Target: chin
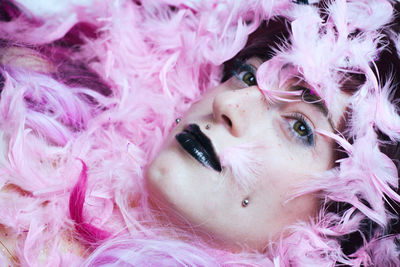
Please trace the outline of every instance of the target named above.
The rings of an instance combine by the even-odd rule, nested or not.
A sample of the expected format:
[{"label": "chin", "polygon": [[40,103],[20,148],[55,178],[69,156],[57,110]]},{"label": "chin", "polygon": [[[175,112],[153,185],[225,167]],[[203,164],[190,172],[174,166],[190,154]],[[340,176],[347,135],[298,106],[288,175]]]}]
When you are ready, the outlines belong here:
[{"label": "chin", "polygon": [[168,185],[168,181],[170,176],[174,174],[171,173],[171,165],[166,164],[163,158],[163,152],[153,159],[153,160],[147,169],[145,176],[146,183],[148,188],[150,197],[159,199],[161,195],[163,195],[161,188],[163,188]]},{"label": "chin", "polygon": [[164,210],[175,206],[175,198],[180,194],[183,189],[181,187],[180,178],[185,171],[182,163],[182,159],[180,159],[176,152],[170,149],[165,149],[160,152],[158,156],[154,159],[148,167],[145,176],[147,186],[149,193],[150,200],[160,208]]}]

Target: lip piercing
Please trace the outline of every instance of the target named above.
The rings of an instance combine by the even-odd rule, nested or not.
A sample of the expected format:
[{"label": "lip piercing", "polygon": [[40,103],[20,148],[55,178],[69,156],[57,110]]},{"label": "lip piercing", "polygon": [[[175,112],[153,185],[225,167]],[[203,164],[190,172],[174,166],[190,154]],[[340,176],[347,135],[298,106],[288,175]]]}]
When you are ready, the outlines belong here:
[{"label": "lip piercing", "polygon": [[249,203],[249,202],[248,198],[247,198],[243,200],[242,203],[242,207],[247,207]]},{"label": "lip piercing", "polygon": [[181,120],[181,118],[176,118],[175,121],[177,125]]}]

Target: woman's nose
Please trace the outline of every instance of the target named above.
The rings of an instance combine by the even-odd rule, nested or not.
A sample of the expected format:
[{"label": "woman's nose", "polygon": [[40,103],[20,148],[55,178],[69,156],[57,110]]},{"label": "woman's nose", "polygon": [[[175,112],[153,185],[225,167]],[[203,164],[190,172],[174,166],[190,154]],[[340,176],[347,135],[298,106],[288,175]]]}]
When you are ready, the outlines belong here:
[{"label": "woman's nose", "polygon": [[260,95],[259,89],[255,86],[254,86],[243,89],[237,90],[224,91],[218,94],[214,97],[213,104],[213,116],[215,121],[224,125],[230,132],[234,137],[239,137],[245,134],[246,130],[250,123],[251,119],[251,113],[257,109],[255,105],[259,105]]}]

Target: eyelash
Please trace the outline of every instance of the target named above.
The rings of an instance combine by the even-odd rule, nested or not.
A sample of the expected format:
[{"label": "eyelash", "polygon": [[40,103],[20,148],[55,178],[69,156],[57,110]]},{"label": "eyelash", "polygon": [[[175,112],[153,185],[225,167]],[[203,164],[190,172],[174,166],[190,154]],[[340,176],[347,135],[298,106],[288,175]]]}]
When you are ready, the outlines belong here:
[{"label": "eyelash", "polygon": [[[252,86],[257,85],[256,74],[255,75],[256,71],[252,66],[248,64],[238,60],[239,61],[235,62],[235,67],[232,71],[232,75],[236,77],[239,80],[248,86]],[[247,74],[251,74],[252,76],[248,78],[253,79],[255,80],[247,82],[244,79],[246,75]]]},{"label": "eyelash", "polygon": [[[299,113],[293,113],[288,115],[287,114],[286,118],[288,121],[288,128],[291,135],[299,142],[307,147],[314,146],[314,132],[310,122],[303,115]],[[296,123],[299,127],[304,126],[305,128],[306,134],[302,135],[294,129],[296,127]],[[297,123],[300,123],[300,125],[298,124]]]}]

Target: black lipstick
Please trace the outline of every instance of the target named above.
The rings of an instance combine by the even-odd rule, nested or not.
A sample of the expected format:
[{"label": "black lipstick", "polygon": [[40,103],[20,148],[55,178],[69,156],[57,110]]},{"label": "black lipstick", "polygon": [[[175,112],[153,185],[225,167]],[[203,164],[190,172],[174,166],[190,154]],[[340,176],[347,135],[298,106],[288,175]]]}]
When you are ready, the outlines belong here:
[{"label": "black lipstick", "polygon": [[220,162],[214,150],[211,140],[202,132],[197,124],[188,124],[182,132],[176,135],[175,137],[178,142],[182,147],[185,150],[193,157],[203,165],[211,168],[219,172],[222,170]]}]

